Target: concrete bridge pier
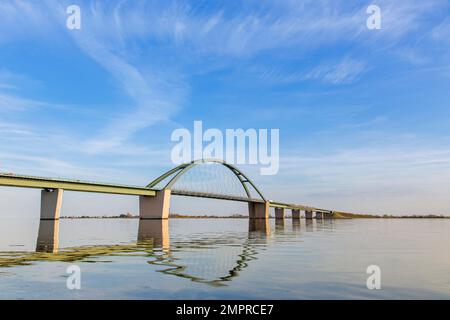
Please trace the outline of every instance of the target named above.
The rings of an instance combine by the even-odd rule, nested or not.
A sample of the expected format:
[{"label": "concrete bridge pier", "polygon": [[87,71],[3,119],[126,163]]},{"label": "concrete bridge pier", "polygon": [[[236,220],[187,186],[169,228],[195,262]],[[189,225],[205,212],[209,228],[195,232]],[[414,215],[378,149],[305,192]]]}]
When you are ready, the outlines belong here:
[{"label": "concrete bridge pier", "polygon": [[60,212],[62,204],[63,189],[45,189],[41,191],[41,199],[40,220],[58,220],[60,217]]},{"label": "concrete bridge pier", "polygon": [[293,209],[291,210],[292,218],[292,219],[296,219],[296,220],[300,219],[300,210],[298,209]]},{"label": "concrete bridge pier", "polygon": [[255,202],[250,202],[248,203],[249,211],[249,218],[252,219],[269,219],[269,208],[270,206],[268,201],[267,201],[263,203]]},{"label": "concrete bridge pier", "polygon": [[164,189],[156,192],[156,196],[139,196],[139,213],[140,219],[168,219],[169,217],[170,202],[171,194],[171,189]]},{"label": "concrete bridge pier", "polygon": [[316,219],[323,219],[323,213],[321,212],[316,212]]},{"label": "concrete bridge pier", "polygon": [[275,208],[275,218],[278,220],[283,220],[285,218],[284,209],[285,208]]},{"label": "concrete bridge pier", "polygon": [[311,211],[305,211],[305,218],[308,219],[313,219],[313,212]]}]

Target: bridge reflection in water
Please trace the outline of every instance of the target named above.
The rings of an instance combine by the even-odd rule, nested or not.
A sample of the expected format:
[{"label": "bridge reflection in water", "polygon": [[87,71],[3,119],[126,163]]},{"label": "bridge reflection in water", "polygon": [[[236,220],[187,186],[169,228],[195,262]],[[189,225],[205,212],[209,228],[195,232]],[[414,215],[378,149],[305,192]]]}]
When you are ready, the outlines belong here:
[{"label": "bridge reflection in water", "polygon": [[146,244],[150,241],[154,248],[160,248],[164,251],[169,251],[170,249],[169,221],[170,220],[165,219],[163,220],[158,219],[154,220],[139,220],[138,234],[137,238],[138,244]]},{"label": "bridge reflection in water", "polygon": [[[276,220],[274,232],[272,234],[269,221],[265,219],[254,219],[248,220],[248,237],[241,238],[240,243],[236,243],[237,237],[225,239],[219,234],[215,240],[211,238],[211,234],[206,238],[187,241],[179,240],[170,243],[169,220],[139,220],[137,243],[126,245],[116,245],[86,246],[59,250],[59,220],[40,220],[36,249],[36,253],[7,261],[0,259],[0,266],[8,266],[48,260],[59,261],[82,262],[88,258],[131,253],[138,254],[148,259],[146,263],[163,268],[155,271],[170,275],[213,286],[224,286],[227,282],[237,277],[252,261],[257,259],[261,247],[279,235],[291,232],[286,229],[285,222]],[[300,230],[300,220],[293,219],[292,226],[292,232],[298,234]],[[306,231],[313,231],[313,221],[306,221]],[[316,230],[320,231],[320,225],[332,224],[332,220],[317,225]]]},{"label": "bridge reflection in water", "polygon": [[38,232],[38,235],[36,247],[36,252],[57,253],[59,246],[59,227],[60,219],[56,220],[40,220]]}]

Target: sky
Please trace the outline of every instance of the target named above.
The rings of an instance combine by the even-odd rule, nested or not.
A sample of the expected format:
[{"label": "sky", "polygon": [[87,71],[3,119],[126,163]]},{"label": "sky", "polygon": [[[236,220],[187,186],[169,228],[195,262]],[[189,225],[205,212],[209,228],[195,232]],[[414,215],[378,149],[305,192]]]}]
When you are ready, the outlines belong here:
[{"label": "sky", "polygon": [[[245,165],[241,167],[270,199],[346,211],[382,214],[450,214],[450,2],[443,0],[351,1],[322,0],[238,1],[18,1],[0,0],[0,172],[144,185],[174,166],[169,155],[175,143],[169,138],[178,127],[192,130],[194,121],[201,120],[205,128],[280,129],[280,161],[278,174],[270,176],[260,175],[259,165]],[[137,199],[130,197],[84,194],[67,192],[62,215],[118,214],[137,211]],[[39,191],[0,187],[1,215],[38,215]],[[68,5],[77,4],[81,10],[81,29],[69,30],[66,25]],[[371,3],[381,8],[381,29],[368,30],[366,9]],[[214,201],[200,204],[211,214],[237,208]],[[176,199],[174,211],[195,210],[200,205],[191,199]]]}]

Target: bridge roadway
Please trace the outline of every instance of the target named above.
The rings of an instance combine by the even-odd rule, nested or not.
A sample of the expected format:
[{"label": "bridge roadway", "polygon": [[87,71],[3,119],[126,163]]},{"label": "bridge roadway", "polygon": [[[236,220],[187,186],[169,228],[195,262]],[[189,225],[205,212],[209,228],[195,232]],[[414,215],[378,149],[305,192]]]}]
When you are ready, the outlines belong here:
[{"label": "bridge roadway", "polygon": [[[27,188],[34,188],[43,190],[43,200],[46,193],[55,190],[63,190],[83,192],[88,192],[123,195],[138,196],[142,198],[157,197],[161,190],[144,187],[128,185],[94,182],[53,178],[20,175],[9,173],[0,173],[0,186]],[[291,204],[272,201],[268,201],[268,206],[276,209],[276,216],[284,215],[284,209],[293,210],[293,214],[299,214],[299,211],[305,211],[307,217],[313,212],[324,215],[332,214],[332,211],[298,204]],[[264,204],[264,201],[260,199],[252,199],[248,198],[188,191],[176,190],[171,190],[169,194],[181,196],[196,197],[225,200],[246,202],[256,204]],[[61,199],[56,198],[49,202],[55,202],[54,206],[60,206]],[[43,210],[41,204],[41,211]]]}]

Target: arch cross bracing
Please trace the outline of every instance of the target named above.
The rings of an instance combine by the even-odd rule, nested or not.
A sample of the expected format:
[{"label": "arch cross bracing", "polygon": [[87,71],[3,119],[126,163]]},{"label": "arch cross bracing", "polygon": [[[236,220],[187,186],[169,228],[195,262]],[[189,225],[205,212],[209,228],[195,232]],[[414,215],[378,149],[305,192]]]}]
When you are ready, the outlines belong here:
[{"label": "arch cross bracing", "polygon": [[[256,186],[247,176],[234,166],[223,161],[214,159],[203,159],[201,160],[196,160],[188,163],[182,164],[165,173],[147,185],[147,188],[160,190],[165,189],[171,190],[171,194],[176,195],[227,200],[247,202],[259,202],[264,203],[266,200],[262,193]],[[195,169],[209,164],[214,164],[221,168],[227,168],[226,172],[231,173],[234,178],[234,182],[241,187],[242,194],[231,194],[224,192],[218,192],[211,189],[213,188],[205,188],[202,190],[197,190],[184,187],[181,187],[181,182],[183,177],[187,177],[189,173],[193,173]],[[203,180],[208,180],[208,177],[204,177]]]}]

